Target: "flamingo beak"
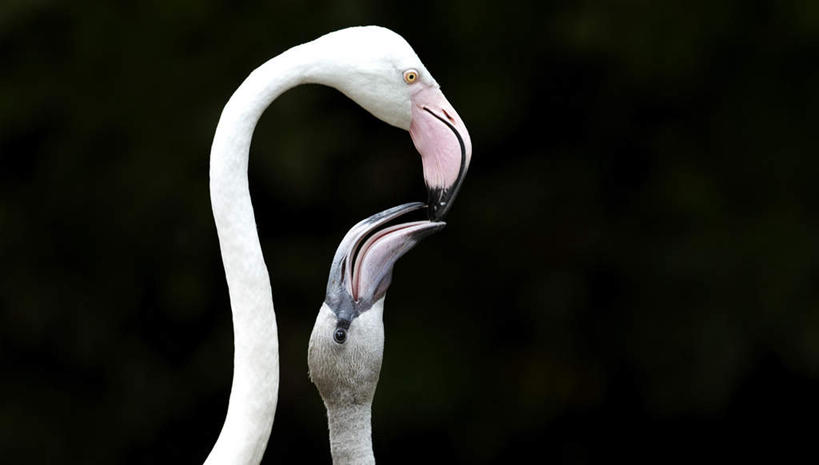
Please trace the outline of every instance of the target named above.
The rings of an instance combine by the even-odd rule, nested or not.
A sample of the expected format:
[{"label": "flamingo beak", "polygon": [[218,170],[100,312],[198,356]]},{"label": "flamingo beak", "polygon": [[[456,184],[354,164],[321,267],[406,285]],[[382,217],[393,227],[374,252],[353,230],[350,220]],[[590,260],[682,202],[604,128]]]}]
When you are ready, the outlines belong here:
[{"label": "flamingo beak", "polygon": [[402,205],[377,213],[353,226],[341,241],[335,255],[331,268],[325,301],[336,314],[340,325],[348,324],[362,311],[366,311],[374,303],[384,296],[391,281],[392,269],[397,260],[416,245],[422,239],[441,229],[446,225],[442,222],[420,221],[402,223],[383,228],[384,224],[407,213],[423,208],[424,204],[417,202]]},{"label": "flamingo beak", "polygon": [[428,203],[428,215],[430,220],[437,221],[442,219],[450,209],[463,181],[470,163],[472,148],[470,136],[462,120],[438,87],[424,87],[412,96],[412,119],[409,131],[414,144],[422,159],[424,177],[429,196]]}]

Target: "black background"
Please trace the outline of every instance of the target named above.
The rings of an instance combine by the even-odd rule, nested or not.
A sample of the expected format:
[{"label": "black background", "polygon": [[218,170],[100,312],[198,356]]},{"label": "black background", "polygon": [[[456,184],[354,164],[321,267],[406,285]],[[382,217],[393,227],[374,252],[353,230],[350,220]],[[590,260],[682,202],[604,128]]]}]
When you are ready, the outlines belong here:
[{"label": "black background", "polygon": [[[228,298],[207,191],[209,146],[221,108],[249,71],[286,48],[349,25],[379,24],[397,31],[411,43],[469,127],[474,147],[472,167],[443,232],[428,239],[399,262],[385,307],[386,354],[374,406],[374,448],[380,463],[513,463],[706,462],[756,458],[778,461],[813,453],[819,402],[818,198],[819,2],[803,1],[574,2],[458,1],[232,2],[157,1],[92,3],[43,1],[0,4],[0,452],[3,463],[201,463],[218,435],[225,413],[232,369],[232,337]],[[420,164],[408,135],[373,118],[333,89],[305,85],[274,101],[256,129],[249,174],[262,244],[271,277],[280,331],[282,380],[276,419],[264,463],[330,463],[323,405],[306,375],[306,347],[336,245],[349,226],[372,213],[406,201],[425,200]]]}]

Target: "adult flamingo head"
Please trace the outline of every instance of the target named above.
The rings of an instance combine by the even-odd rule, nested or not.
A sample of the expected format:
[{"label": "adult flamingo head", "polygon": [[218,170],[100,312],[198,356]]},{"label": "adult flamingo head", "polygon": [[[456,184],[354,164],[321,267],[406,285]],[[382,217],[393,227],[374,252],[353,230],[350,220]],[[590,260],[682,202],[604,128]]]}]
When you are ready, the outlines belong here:
[{"label": "adult flamingo head", "polygon": [[410,46],[401,36],[385,28],[374,26],[350,28],[330,33],[304,45],[315,48],[323,58],[320,66],[309,68],[308,82],[323,84],[336,88],[375,116],[391,125],[408,130],[415,146],[421,156],[425,183],[428,191],[428,213],[431,220],[441,220],[449,210],[463,181],[470,163],[472,149],[470,136],[463,121],[442,93],[438,84]]}]

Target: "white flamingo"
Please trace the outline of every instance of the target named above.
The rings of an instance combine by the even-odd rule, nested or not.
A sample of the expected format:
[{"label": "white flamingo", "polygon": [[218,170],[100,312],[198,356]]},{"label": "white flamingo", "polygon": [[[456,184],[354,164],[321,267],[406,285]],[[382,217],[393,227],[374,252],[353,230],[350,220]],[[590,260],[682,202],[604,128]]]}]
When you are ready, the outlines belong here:
[{"label": "white flamingo", "polygon": [[404,39],[393,32],[380,27],[369,26],[344,29],[292,48],[265,63],[251,73],[230,98],[221,115],[211,148],[210,179],[211,200],[230,296],[234,333],[234,372],[226,419],[219,436],[205,464],[257,465],[263,456],[274,419],[279,384],[278,337],[269,279],[257,233],[247,178],[249,150],[254,129],[262,113],[277,96],[295,86],[306,83],[317,83],[336,88],[381,120],[409,131],[422,160],[424,177],[429,195],[429,216],[440,220],[450,207],[467,170],[471,156],[471,142],[464,124],[440,91],[439,86]]}]

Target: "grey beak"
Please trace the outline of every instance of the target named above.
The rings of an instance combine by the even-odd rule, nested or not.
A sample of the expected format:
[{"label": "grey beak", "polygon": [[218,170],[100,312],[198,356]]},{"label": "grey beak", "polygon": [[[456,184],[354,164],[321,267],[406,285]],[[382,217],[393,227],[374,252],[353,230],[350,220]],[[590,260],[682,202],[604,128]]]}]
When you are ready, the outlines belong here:
[{"label": "grey beak", "polygon": [[338,247],[331,266],[327,288],[326,303],[339,317],[349,321],[356,317],[359,311],[364,311],[384,295],[391,281],[392,269],[397,260],[416,245],[420,240],[443,228],[446,223],[429,221],[418,221],[398,224],[384,228],[380,228],[386,223],[400,216],[426,207],[423,203],[415,202],[405,204],[385,210],[369,217],[353,226],[344,237]]}]

